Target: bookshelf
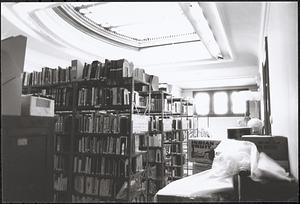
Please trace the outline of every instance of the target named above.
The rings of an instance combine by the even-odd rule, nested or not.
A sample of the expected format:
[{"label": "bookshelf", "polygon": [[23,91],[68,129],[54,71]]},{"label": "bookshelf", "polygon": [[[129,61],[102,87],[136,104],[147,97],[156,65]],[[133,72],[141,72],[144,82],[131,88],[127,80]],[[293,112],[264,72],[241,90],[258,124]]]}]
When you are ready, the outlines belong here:
[{"label": "bookshelf", "polygon": [[[53,161],[53,202],[66,202],[70,201],[70,184],[71,170],[70,168],[72,160],[72,154],[71,154],[73,135],[74,120],[73,118],[75,114],[74,110],[75,106],[75,91],[73,88],[75,82],[64,79],[50,81],[44,79],[46,69],[43,69],[42,72],[23,73],[23,83],[22,94],[30,94],[50,98],[55,100],[55,114],[56,120],[54,129]],[[58,69],[60,74],[63,69]]]},{"label": "bookshelf", "polygon": [[[141,81],[133,78],[119,79],[117,84],[112,81],[98,81],[94,80],[84,81],[78,81],[76,89],[77,96],[76,117],[76,127],[73,153],[74,159],[72,177],[72,202],[95,201],[142,201],[145,197],[147,174],[147,165],[143,161],[143,157],[147,157],[147,151],[141,151],[139,148],[139,141],[141,136],[146,141],[148,129],[148,121],[141,117],[146,117],[143,109],[147,109],[147,104],[141,107],[136,96],[128,93],[138,94],[137,90],[141,90],[141,86],[149,86],[149,83]],[[134,121],[144,121],[144,124],[135,124]]]},{"label": "bookshelf", "polygon": [[90,64],[80,64],[78,60],[73,60],[70,67],[57,69],[43,68],[41,72],[23,73],[23,94],[32,94],[55,99],[55,112],[57,120],[55,125],[54,148],[54,165],[53,174],[54,202],[90,202],[115,201],[122,202],[126,201],[133,202],[153,201],[155,193],[169,183],[185,176],[184,172],[187,156],[187,150],[184,146],[189,136],[194,133],[191,123],[193,116],[190,114],[194,106],[189,101],[181,98],[175,98],[164,90],[151,91],[151,76],[147,75],[142,69],[133,69],[133,65],[123,60],[105,60],[105,64],[95,60]]},{"label": "bookshelf", "polygon": [[[105,64],[95,60],[90,64],[81,65],[78,60],[72,61],[72,66],[65,69],[59,67],[59,69],[43,68],[41,72],[23,73],[23,94],[34,94],[55,99],[55,112],[58,120],[55,126],[56,133],[54,139],[54,169],[53,173],[54,183],[54,202],[61,202],[128,201],[146,201],[147,197],[148,153],[148,143],[144,142],[149,140],[148,127],[149,118],[146,114],[150,109],[150,89],[149,76],[141,69],[133,69],[133,65],[124,60],[105,60]],[[146,151],[139,147],[145,146]]]},{"label": "bookshelf", "polygon": [[187,155],[188,150],[187,143],[189,136],[194,135],[194,128],[193,124],[194,122],[193,109],[193,105],[191,101],[183,98],[177,98],[173,97],[169,99],[169,100],[172,105],[172,109],[171,109],[173,121],[172,124],[172,130],[166,134],[165,144],[167,151],[166,157],[168,161],[166,165],[168,176],[168,183],[181,178],[188,175],[189,165]]},{"label": "bookshelf", "polygon": [[165,153],[165,145],[164,140],[166,132],[167,131],[171,130],[171,120],[170,116],[171,112],[171,104],[167,101],[172,95],[164,91],[152,91],[151,94],[151,105],[149,115],[151,116],[150,121],[150,128],[148,146],[150,158],[148,158],[149,169],[148,188],[148,201],[153,201],[154,196],[158,190],[165,186],[167,181],[165,163],[166,154]]}]

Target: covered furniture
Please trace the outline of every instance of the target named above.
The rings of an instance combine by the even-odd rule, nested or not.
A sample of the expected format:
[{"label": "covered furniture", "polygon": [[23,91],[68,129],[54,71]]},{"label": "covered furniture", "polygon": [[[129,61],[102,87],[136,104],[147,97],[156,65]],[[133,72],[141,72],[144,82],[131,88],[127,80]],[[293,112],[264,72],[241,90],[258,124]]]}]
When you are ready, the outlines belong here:
[{"label": "covered furniture", "polygon": [[[241,171],[237,177],[238,196],[240,201],[294,201],[298,200],[299,184],[295,181],[290,182],[288,181],[271,179],[265,183],[257,182],[252,180],[249,176],[251,172],[249,171]],[[273,159],[282,167],[289,173],[288,142],[286,137],[278,136],[260,136],[262,135],[254,136],[249,136],[245,135],[240,139],[253,142],[256,145],[259,152],[263,152]]]}]

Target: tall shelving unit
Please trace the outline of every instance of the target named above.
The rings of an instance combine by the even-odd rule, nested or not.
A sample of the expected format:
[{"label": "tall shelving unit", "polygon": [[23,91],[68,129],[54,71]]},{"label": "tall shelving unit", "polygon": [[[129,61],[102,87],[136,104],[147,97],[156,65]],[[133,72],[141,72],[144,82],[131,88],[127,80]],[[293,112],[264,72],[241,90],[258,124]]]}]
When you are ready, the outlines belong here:
[{"label": "tall shelving unit", "polygon": [[[55,112],[56,118],[54,134],[53,159],[53,190],[54,202],[66,202],[70,200],[70,185],[69,180],[71,173],[70,169],[71,161],[71,146],[70,141],[72,140],[73,130],[73,118],[74,114],[73,108],[75,107],[74,103],[75,97],[73,86],[73,82],[59,82],[52,84],[45,83],[41,85],[23,86],[22,91],[23,94],[32,94],[38,96],[45,96],[52,99],[55,99]],[[71,98],[67,104],[63,98],[65,97]]]},{"label": "tall shelving unit", "polygon": [[[54,197],[54,202],[88,202],[117,201],[121,202],[128,201],[152,201],[156,192],[170,182],[184,177],[185,159],[184,145],[191,132],[191,128],[182,126],[185,119],[194,116],[186,115],[183,111],[183,106],[192,105],[187,101],[180,98],[174,98],[171,94],[161,90],[151,92],[150,83],[146,82],[135,77],[119,77],[114,80],[108,77],[101,78],[85,78],[73,80],[67,77],[68,74],[57,74],[59,79],[54,82],[49,82],[49,76],[47,81],[42,83],[42,77],[48,74],[35,72],[35,83],[23,87],[23,94],[32,94],[45,96],[55,99],[55,112],[57,119],[55,128],[56,132],[54,139]],[[134,119],[138,114],[150,118],[150,125],[141,132],[135,132],[134,125]],[[98,123],[104,126],[103,117],[109,117],[108,121],[120,121],[118,122],[108,122],[111,129],[105,131],[95,128]],[[126,131],[121,131],[121,118],[127,118],[123,123],[123,127],[129,127]],[[108,95],[102,95],[97,98],[96,92],[100,94],[100,88],[102,94],[108,91]],[[143,106],[137,105],[140,96],[143,100]],[[126,144],[126,150],[122,151],[122,143]],[[111,100],[112,94],[116,94],[115,98]],[[71,72],[71,66],[65,70]],[[62,72],[63,68],[59,68],[58,72]],[[117,95],[121,91],[121,98]],[[178,110],[174,111],[175,105]],[[125,104],[123,100],[128,100]],[[124,93],[129,94],[125,97]],[[112,129],[117,127],[116,131]],[[120,147],[117,151],[116,147]]]},{"label": "tall shelving unit", "polygon": [[192,101],[188,99],[182,99],[183,113],[182,111],[183,117],[187,120],[189,120],[188,129],[187,127],[186,137],[184,137],[183,147],[183,151],[185,154],[185,163],[186,165],[184,167],[184,176],[188,176],[193,174],[192,173],[193,166],[192,162],[189,162],[188,157],[189,146],[188,145],[189,138],[194,137],[196,134],[197,136],[197,126],[195,126],[196,118],[194,114],[194,105]]},{"label": "tall shelving unit", "polygon": [[[147,86],[150,91],[149,83],[141,81],[134,77],[128,77],[116,80],[118,81],[104,80],[90,80],[59,82],[51,84],[34,85],[23,87],[23,94],[47,95],[55,99],[55,113],[57,118],[54,150],[55,150],[54,158],[57,162],[58,168],[54,169],[54,180],[57,174],[62,176],[58,177],[57,185],[61,187],[54,186],[55,190],[54,197],[54,202],[68,202],[73,201],[77,202],[96,201],[130,201],[147,201],[147,185],[141,185],[147,183],[147,173],[148,161],[146,158],[142,166],[137,167],[141,162],[141,154],[148,158],[148,151],[141,151],[136,148],[136,137],[142,136],[146,142],[149,136],[147,131],[135,133],[133,122],[133,116],[140,113],[145,114],[149,107],[137,107],[134,101],[134,91],[141,91],[141,86]],[[110,132],[102,133],[80,133],[78,129],[78,118],[85,114],[102,112],[109,114],[126,115],[127,119],[123,121],[123,125],[128,128],[126,132],[122,132],[114,133]],[[112,89],[110,88],[126,88],[130,91],[128,104],[113,105],[109,104],[97,106],[78,106],[79,89],[97,87]],[[124,138],[125,150],[120,154],[116,154],[116,150],[112,153],[96,153],[87,147],[89,151],[79,152],[79,142],[84,134],[93,140],[112,136],[110,141],[115,141],[120,137]],[[89,171],[79,172],[75,171],[78,163],[75,166],[75,161],[77,157],[86,158],[88,168],[92,166],[92,158],[102,158],[106,157],[114,161],[118,161],[113,170],[119,172],[116,176],[113,173],[103,174],[95,172],[95,159],[93,159],[93,172]],[[102,182],[100,181],[110,179],[113,181],[111,185],[111,191],[104,195],[103,191],[99,190],[86,193],[87,189],[91,190],[89,186],[90,185],[95,185],[94,182]],[[81,187],[83,191],[79,192],[74,186],[78,184],[77,176],[83,176]],[[61,98],[63,97],[69,97],[68,103]],[[112,143],[112,148],[117,147],[116,143]],[[88,179],[90,184],[86,185]],[[63,142],[65,138],[68,142]],[[71,144],[69,146],[63,144]],[[121,165],[123,161],[125,165]],[[106,188],[101,189],[106,191]],[[90,142],[92,140],[86,139]]]},{"label": "tall shelving unit", "polygon": [[[76,189],[72,189],[73,201],[118,201],[122,202],[127,201],[131,202],[135,199],[137,194],[146,191],[146,187],[134,188],[131,184],[134,179],[147,179],[147,168],[137,171],[133,170],[133,165],[136,158],[142,155],[146,155],[148,151],[135,151],[134,141],[135,143],[135,137],[144,136],[146,140],[148,136],[148,132],[135,134],[133,127],[133,114],[136,114],[138,109],[142,111],[145,107],[136,107],[133,102],[133,94],[131,94],[129,104],[96,106],[77,106],[75,111],[78,116],[97,111],[104,111],[108,114],[112,114],[113,116],[120,115],[128,117],[128,122],[126,125],[130,128],[125,132],[91,133],[80,133],[78,130],[75,135],[74,147],[79,146],[79,139],[77,136],[85,136],[94,138],[99,137],[104,140],[97,140],[101,142],[107,141],[107,145],[111,144],[111,141],[121,140],[127,138],[127,151],[123,153],[118,150],[110,150],[99,153],[80,153],[74,149],[74,155],[83,156],[87,156],[87,158],[97,157],[106,162],[105,164],[112,163],[112,171],[108,171],[102,172],[102,168],[100,174],[96,174],[90,173],[84,174],[76,172],[73,172],[73,178],[71,186],[75,186],[75,177],[79,175],[83,176],[87,175],[87,178],[94,177],[100,178],[100,183],[102,179],[112,179],[107,181],[112,181],[111,185],[104,187],[106,191],[108,187],[111,190],[103,195],[91,195],[90,193],[86,193],[86,189],[84,189],[84,193],[76,191]],[[133,78],[127,78],[122,81],[120,81],[116,84],[97,81],[81,81],[77,83],[76,92],[78,93],[81,88],[90,88],[94,87],[109,88],[127,88],[133,93],[136,87],[143,85],[149,86],[149,84]],[[119,167],[121,169],[124,161],[124,172],[118,172]],[[93,197],[96,199],[87,200],[88,197]],[[144,201],[139,199],[135,201]],[[148,167],[146,163],[144,167]],[[108,138],[107,140],[102,138]]]},{"label": "tall shelving unit", "polygon": [[151,117],[151,125],[149,134],[150,134],[149,138],[153,137],[154,138],[159,136],[157,144],[153,145],[149,144],[148,147],[149,148],[148,152],[153,155],[154,160],[149,158],[149,169],[150,175],[148,179],[148,201],[152,201],[157,191],[165,186],[167,182],[165,163],[166,161],[166,155],[164,143],[165,133],[166,135],[165,124],[165,120],[169,117],[171,113],[170,108],[167,103],[167,99],[172,95],[164,91],[152,91],[151,94],[151,108],[149,114]]},{"label": "tall shelving unit", "polygon": [[184,157],[183,148],[184,132],[188,130],[187,129],[183,129],[182,126],[182,120],[183,122],[182,113],[182,109],[181,98],[177,98],[173,97],[169,98],[172,108],[171,109],[171,116],[173,119],[172,126],[172,130],[166,133],[166,137],[164,142],[165,146],[169,145],[169,151],[167,151],[166,158],[169,162],[166,162],[166,166],[168,178],[168,182],[167,183],[177,180],[183,177],[184,176],[184,172],[183,167],[185,161]]}]

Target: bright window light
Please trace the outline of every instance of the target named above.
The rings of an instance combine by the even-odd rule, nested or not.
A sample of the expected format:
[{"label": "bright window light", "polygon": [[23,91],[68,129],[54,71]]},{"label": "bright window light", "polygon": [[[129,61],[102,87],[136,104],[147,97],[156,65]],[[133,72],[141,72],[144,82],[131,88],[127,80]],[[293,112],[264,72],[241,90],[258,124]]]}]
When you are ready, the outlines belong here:
[{"label": "bright window light", "polygon": [[91,5],[84,6],[86,4],[71,3],[74,7],[83,5],[82,9],[79,9],[79,12],[83,13],[85,16],[103,27],[120,34],[140,40],[155,38],[174,35],[182,35],[190,33],[194,33],[196,34],[192,26],[181,10],[181,9],[177,2],[158,2],[160,3],[152,2],[125,2],[127,3],[119,2],[109,2],[101,4]]},{"label": "bright window light", "polygon": [[210,112],[209,111],[210,98],[208,93],[198,93],[195,95],[195,99],[194,102],[195,100],[196,110],[197,114],[202,115],[206,115]]},{"label": "bright window light", "polygon": [[227,102],[228,104],[228,94],[227,96],[226,92],[215,92],[213,98],[214,96],[214,113],[217,114],[223,114],[227,113],[228,109]]},{"label": "bright window light", "polygon": [[235,114],[241,114],[246,112],[246,100],[244,96],[245,95],[241,93],[243,92],[238,92],[234,91],[236,92],[232,92],[231,96],[232,104],[232,112]]}]

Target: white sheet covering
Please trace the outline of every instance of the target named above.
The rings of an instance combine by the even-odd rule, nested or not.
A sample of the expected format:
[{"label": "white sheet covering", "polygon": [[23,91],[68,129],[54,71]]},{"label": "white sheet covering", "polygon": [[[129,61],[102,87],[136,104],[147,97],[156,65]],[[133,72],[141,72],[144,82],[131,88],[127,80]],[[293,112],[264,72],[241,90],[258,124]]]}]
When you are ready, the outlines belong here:
[{"label": "white sheet covering", "polygon": [[[204,171],[194,175],[177,180],[169,184],[157,192],[155,199],[157,195],[173,196],[195,198],[214,198],[213,194],[233,190],[233,176],[239,173],[240,171],[245,170],[252,171],[250,176],[253,180],[261,182],[266,178],[266,176],[283,180],[289,180],[288,175],[283,168],[279,166],[276,162],[262,153],[260,155],[254,143],[247,141],[241,141],[228,139],[222,141],[215,149],[215,157],[212,165],[212,169]],[[269,165],[273,168],[264,168]]]},{"label": "white sheet covering", "polygon": [[188,197],[191,199],[198,197],[210,197],[214,193],[221,192],[233,189],[233,181],[231,176],[225,177],[227,178],[222,178],[214,176],[214,172],[211,168],[210,170],[204,171],[182,179],[173,182],[169,184],[165,187],[157,192],[157,195],[166,195],[184,197]]}]

